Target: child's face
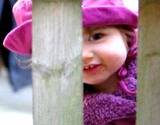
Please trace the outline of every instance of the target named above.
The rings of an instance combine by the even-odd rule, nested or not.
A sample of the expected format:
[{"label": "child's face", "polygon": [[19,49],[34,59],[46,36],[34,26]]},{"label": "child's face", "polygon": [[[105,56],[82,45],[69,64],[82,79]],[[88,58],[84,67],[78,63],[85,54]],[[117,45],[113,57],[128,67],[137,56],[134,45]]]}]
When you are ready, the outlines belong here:
[{"label": "child's face", "polygon": [[126,37],[118,28],[112,27],[107,27],[103,28],[90,28],[86,29],[85,27],[83,34],[83,51],[82,58],[84,66],[83,67],[83,82],[92,85],[96,85],[108,82],[107,80],[112,76],[115,75],[118,70],[124,63],[126,59],[127,55],[127,48]]}]

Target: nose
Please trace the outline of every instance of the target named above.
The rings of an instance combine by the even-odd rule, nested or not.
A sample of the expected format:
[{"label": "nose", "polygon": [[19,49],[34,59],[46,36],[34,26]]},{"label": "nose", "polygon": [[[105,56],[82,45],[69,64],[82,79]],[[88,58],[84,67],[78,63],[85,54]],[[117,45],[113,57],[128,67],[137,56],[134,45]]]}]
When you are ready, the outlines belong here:
[{"label": "nose", "polygon": [[85,47],[83,47],[82,58],[83,64],[86,65],[90,63],[88,62],[91,62],[94,56],[93,50],[92,52],[89,48]]}]

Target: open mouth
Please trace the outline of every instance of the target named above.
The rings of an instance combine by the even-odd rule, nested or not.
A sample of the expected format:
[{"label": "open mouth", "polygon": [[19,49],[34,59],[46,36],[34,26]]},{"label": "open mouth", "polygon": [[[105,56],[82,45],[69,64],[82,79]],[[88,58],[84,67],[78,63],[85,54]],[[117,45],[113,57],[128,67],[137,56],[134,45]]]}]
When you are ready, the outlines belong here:
[{"label": "open mouth", "polygon": [[92,73],[96,73],[99,69],[101,65],[99,64],[90,64],[92,65],[84,66],[83,71],[85,72]]}]

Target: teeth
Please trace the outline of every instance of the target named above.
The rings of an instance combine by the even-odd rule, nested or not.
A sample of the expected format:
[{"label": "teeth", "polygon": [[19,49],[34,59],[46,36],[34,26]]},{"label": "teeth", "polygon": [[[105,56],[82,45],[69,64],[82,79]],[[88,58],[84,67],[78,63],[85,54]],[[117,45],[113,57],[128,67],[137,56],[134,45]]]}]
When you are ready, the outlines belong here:
[{"label": "teeth", "polygon": [[85,66],[87,67],[84,67],[84,69],[89,69],[89,66]]},{"label": "teeth", "polygon": [[90,66],[85,66],[84,69],[89,69],[94,67],[94,65],[88,65]]},{"label": "teeth", "polygon": [[93,68],[94,66],[95,65],[90,65],[90,68]]}]

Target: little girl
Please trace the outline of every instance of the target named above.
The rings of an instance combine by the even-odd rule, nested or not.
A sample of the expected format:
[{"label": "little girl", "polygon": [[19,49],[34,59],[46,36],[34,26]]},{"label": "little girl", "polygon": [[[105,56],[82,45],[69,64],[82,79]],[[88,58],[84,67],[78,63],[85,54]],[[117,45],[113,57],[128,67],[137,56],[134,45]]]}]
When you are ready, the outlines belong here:
[{"label": "little girl", "polygon": [[[136,34],[135,30],[137,27],[137,16],[134,12],[130,10],[124,5],[122,0],[84,0],[82,3],[82,10],[83,32],[83,52],[82,56],[83,66],[84,97],[84,125],[135,125],[136,111],[136,86],[137,82],[136,69],[137,44],[136,39]],[[16,28],[7,35],[4,41],[4,46],[16,53],[28,55],[31,55],[31,19],[31,0],[19,0],[14,7],[13,12],[18,25]]]},{"label": "little girl", "polygon": [[82,7],[83,24],[84,28],[83,33],[83,51],[82,58],[84,66],[83,71],[84,93],[84,124],[87,125],[135,125],[136,111],[136,87],[137,81],[136,70],[136,66],[137,46],[135,29],[137,28],[137,14],[127,8],[124,4],[122,0],[84,0]]}]

